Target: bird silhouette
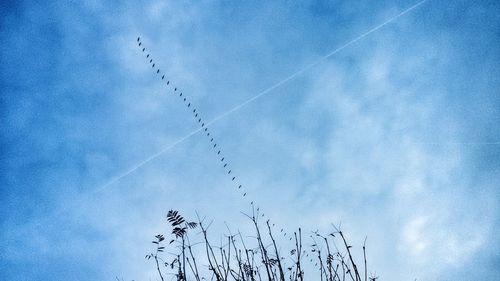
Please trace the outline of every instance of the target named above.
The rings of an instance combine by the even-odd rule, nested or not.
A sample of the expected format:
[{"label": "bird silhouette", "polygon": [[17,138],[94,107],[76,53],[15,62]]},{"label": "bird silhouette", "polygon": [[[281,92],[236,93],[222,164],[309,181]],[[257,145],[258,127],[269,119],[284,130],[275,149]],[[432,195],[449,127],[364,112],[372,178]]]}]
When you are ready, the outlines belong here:
[{"label": "bird silhouette", "polygon": [[[199,115],[196,108],[193,108],[193,113],[196,121],[196,118],[206,133],[208,138],[211,135],[208,131],[208,127],[205,127],[205,123],[201,121],[203,119],[197,115]],[[156,65],[151,57],[151,56],[148,52],[146,58],[150,58],[149,63],[152,64],[152,68],[156,68],[156,73],[160,75],[160,69],[155,67]],[[191,104],[183,94],[184,93],[180,92],[179,96],[182,97],[187,107],[191,107]],[[227,162],[225,160],[225,156],[219,159],[223,164],[223,168],[229,167]],[[217,146],[217,143],[215,142],[213,137],[211,137],[209,142],[213,143],[214,150]],[[143,46],[139,36],[138,36],[137,41],[139,46]],[[232,173],[231,169],[226,170],[228,175]],[[231,179],[232,181],[236,181],[236,176],[232,176]],[[162,74],[160,79],[164,80],[166,75]],[[217,155],[221,156],[221,150],[217,150]],[[242,184],[238,185],[238,189],[242,189]],[[168,79],[166,84],[168,85],[171,83]],[[177,87],[175,87],[173,92],[177,92]],[[244,191],[243,195],[244,197],[248,194]],[[266,217],[262,212],[261,217]],[[145,48],[142,48],[143,53],[145,50]],[[274,226],[276,224],[273,224],[273,228]],[[283,232],[283,229],[280,230]],[[286,233],[283,234],[286,236]],[[259,208],[256,209],[259,210]],[[252,203],[253,205],[253,200]]]}]

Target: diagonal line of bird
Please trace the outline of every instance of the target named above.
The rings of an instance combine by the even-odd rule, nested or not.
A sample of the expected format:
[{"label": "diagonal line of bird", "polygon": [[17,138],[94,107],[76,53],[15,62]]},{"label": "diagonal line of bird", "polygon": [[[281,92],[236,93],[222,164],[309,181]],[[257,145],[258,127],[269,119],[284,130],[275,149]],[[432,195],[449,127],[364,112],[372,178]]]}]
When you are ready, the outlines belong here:
[{"label": "diagonal line of bird", "polygon": [[[137,37],[137,46],[141,49],[154,72],[158,75],[165,84],[167,86],[173,89],[172,94],[178,97],[185,107],[190,113],[195,121],[200,127],[194,132],[192,134],[202,131],[211,147],[217,155],[221,166],[225,169],[226,174],[234,184],[234,186],[240,193],[243,197],[247,198],[248,192],[243,184],[236,177],[227,158],[224,154],[221,147],[217,142],[213,134],[208,127],[209,123],[205,123],[201,113],[192,103],[186,94],[184,93],[169,80],[154,61],[150,53],[147,52],[145,47],[144,47],[140,37]],[[256,215],[260,218],[264,218],[266,217],[264,213],[260,213],[260,207],[257,207],[256,211],[257,211]],[[286,238],[287,234],[281,227],[280,233]],[[254,203],[253,201],[249,202],[254,209]],[[180,139],[177,143],[183,142]]]},{"label": "diagonal line of bird", "polygon": [[[178,94],[181,99],[185,103],[187,108],[192,109],[193,118],[195,118],[200,125],[200,127],[179,139],[173,143],[163,148],[159,151],[131,167],[127,170],[111,179],[106,183],[82,196],[80,200],[84,200],[103,191],[122,179],[133,173],[140,168],[158,157],[201,131],[205,133],[207,137],[213,145],[213,147],[221,157],[221,163],[226,170],[232,181],[235,182],[243,197],[247,196],[243,185],[239,184],[232,172],[226,159],[222,154],[222,150],[218,149],[214,139],[207,127],[237,111],[248,104],[269,93],[317,65],[325,61],[332,56],[348,47],[406,14],[430,0],[422,0],[411,6],[380,24],[372,28],[337,48],[308,65],[304,67],[250,98],[236,106],[207,122],[202,122],[200,114],[193,106],[193,105],[181,91],[174,86],[174,94]],[[156,69],[156,72],[159,76],[161,71],[153,61],[150,54],[147,54],[146,57],[149,61],[153,69]],[[69,209],[69,206],[64,206],[47,217],[53,217],[58,215]],[[145,53],[146,50],[139,38],[137,42]],[[161,79],[165,81],[167,85],[171,84],[169,80],[165,80],[165,75],[161,74]],[[35,224],[40,225],[42,221],[39,221]]]},{"label": "diagonal line of bird", "polygon": [[[227,111],[219,115],[205,124],[207,126],[211,125],[226,117],[259,98],[271,92],[275,89],[294,79],[294,78],[326,60],[330,57],[367,36],[411,11],[430,0],[423,0],[406,9],[382,23],[374,27],[337,48],[317,60],[285,78],[234,107]],[[184,141],[202,130],[204,128],[198,128],[169,145],[135,165],[123,173],[111,179],[104,185],[94,191],[94,193],[98,193],[114,183],[134,172],[138,169]]]},{"label": "diagonal line of bird", "polygon": [[[423,0],[414,5],[388,20],[353,39],[324,56],[270,87],[240,104],[220,115],[209,122],[205,123],[199,111],[192,104],[186,95],[176,87],[172,85],[170,80],[163,74],[143,45],[140,37],[137,38],[138,47],[141,48],[146,58],[156,74],[159,75],[166,85],[173,88],[173,94],[178,96],[185,106],[190,112],[195,121],[199,124],[200,128],[192,132],[187,136],[176,142],[175,144],[179,144],[189,137],[201,131],[203,132],[209,141],[212,148],[220,159],[220,163],[227,173],[227,175],[235,185],[240,193],[241,192],[243,197],[246,197],[248,192],[242,184],[238,181],[231,168],[227,159],[223,154],[214,137],[209,130],[208,126],[227,116],[284,84],[313,67],[323,62],[328,58],[365,37],[403,15],[414,9],[428,0]],[[280,232],[286,237],[286,233],[281,228]],[[255,202],[251,201],[252,208]],[[265,217],[264,212],[260,217]],[[168,146],[173,148],[173,145]],[[136,169],[141,166],[136,166]]]}]

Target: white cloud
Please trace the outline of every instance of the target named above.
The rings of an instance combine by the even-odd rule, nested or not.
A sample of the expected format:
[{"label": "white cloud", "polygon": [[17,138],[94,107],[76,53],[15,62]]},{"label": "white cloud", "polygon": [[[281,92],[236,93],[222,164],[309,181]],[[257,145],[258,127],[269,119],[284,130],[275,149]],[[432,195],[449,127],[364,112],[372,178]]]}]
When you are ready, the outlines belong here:
[{"label": "white cloud", "polygon": [[431,238],[424,235],[424,230],[427,226],[428,218],[421,216],[415,218],[410,221],[404,226],[402,235],[404,242],[403,249],[407,250],[417,259],[430,253],[425,252],[429,245],[427,239]]},{"label": "white cloud", "polygon": [[[248,200],[242,198],[228,179],[217,158],[202,135],[197,135],[177,146],[100,193],[85,197],[97,187],[84,185],[85,191],[63,188],[67,182],[59,181],[57,186],[64,194],[63,205],[83,195],[85,199],[77,203],[78,208],[64,212],[64,217],[39,233],[36,228],[20,226],[3,235],[11,238],[26,231],[36,235],[30,245],[41,255],[69,256],[95,262],[106,274],[146,280],[156,274],[143,258],[154,234],[166,231],[162,216],[169,208],[177,208],[193,218],[195,209],[210,218],[216,218],[213,234],[224,230],[224,219],[237,229],[248,229],[247,221],[237,212],[248,207],[248,201],[254,199],[269,216],[279,224],[292,227],[301,226],[307,231],[317,228],[328,231],[333,223],[343,222],[353,244],[359,245],[367,233],[369,256],[373,261],[372,268],[383,274],[385,280],[402,280],[413,274],[421,279],[473,260],[491,237],[497,203],[485,193],[469,191],[471,178],[462,146],[436,146],[426,143],[437,139],[441,142],[454,141],[461,126],[460,116],[447,116],[441,112],[449,101],[445,78],[435,79],[433,69],[445,65],[460,52],[439,40],[434,41],[418,33],[403,34],[398,32],[404,25],[381,30],[310,71],[211,127],[238,177],[248,189]],[[82,149],[81,161],[90,168],[82,174],[93,179],[91,183],[104,182],[110,173],[133,165],[192,130],[196,126],[187,112],[154,75],[135,45],[135,39],[139,34],[168,77],[184,90],[207,118],[215,116],[276,81],[280,76],[321,55],[316,51],[326,48],[309,42],[293,45],[317,30],[290,30],[282,33],[281,27],[304,16],[288,9],[279,9],[283,14],[271,19],[276,7],[258,7],[256,16],[237,20],[237,11],[218,12],[210,3],[188,5],[176,2],[156,1],[118,14],[105,14],[102,26],[109,26],[103,53],[112,74],[100,73],[99,81],[111,80],[114,86],[101,90],[109,109],[100,118],[95,111],[84,116],[92,126],[101,126],[101,133],[75,126],[72,137],[91,133],[95,142]],[[52,232],[68,219],[66,238],[77,232],[77,238],[62,244]],[[17,260],[14,244],[7,248],[8,255]],[[115,153],[98,149],[111,143]],[[69,115],[67,123],[76,124],[75,118]],[[329,32],[325,42],[335,42]],[[82,235],[82,227],[92,233]]]}]

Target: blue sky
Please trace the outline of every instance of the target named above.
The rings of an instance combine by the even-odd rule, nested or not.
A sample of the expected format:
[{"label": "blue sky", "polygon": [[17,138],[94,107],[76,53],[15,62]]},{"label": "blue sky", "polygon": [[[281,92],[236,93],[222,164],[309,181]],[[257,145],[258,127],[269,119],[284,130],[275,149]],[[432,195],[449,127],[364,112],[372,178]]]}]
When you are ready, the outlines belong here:
[{"label": "blue sky", "polygon": [[[212,231],[216,240],[226,221],[235,229],[248,229],[250,223],[238,211],[248,210],[250,200],[255,200],[273,221],[292,230],[298,227],[328,231],[331,223],[341,223],[355,245],[360,245],[367,235],[369,266],[384,280],[492,280],[500,278],[499,232],[500,140],[500,33],[499,3],[494,1],[452,1],[430,0],[209,126],[235,174],[249,193],[244,199],[237,191],[203,133],[196,134],[140,166],[136,166],[199,127],[183,104],[151,69],[135,42],[139,35],[164,74],[185,93],[207,121],[223,114],[416,3],[412,1],[167,1],[1,2],[1,133],[2,163],[0,172],[1,252],[0,280],[114,280],[115,276],[138,280],[155,280],[154,267],[144,259],[154,234],[167,231],[163,215],[170,209],[177,209],[190,218],[197,212],[215,220]],[[138,168],[121,178],[132,167]]]}]

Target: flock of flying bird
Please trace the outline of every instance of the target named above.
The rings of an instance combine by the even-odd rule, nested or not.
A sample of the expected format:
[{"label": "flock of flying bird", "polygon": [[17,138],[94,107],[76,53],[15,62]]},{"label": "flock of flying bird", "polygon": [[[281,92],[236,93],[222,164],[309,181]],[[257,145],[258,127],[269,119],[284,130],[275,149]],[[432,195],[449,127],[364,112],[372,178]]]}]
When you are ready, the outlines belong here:
[{"label": "flock of flying bird", "polygon": [[[173,88],[173,94],[178,96],[192,115],[196,122],[200,125],[200,129],[205,135],[210,143],[212,148],[220,159],[220,163],[226,171],[227,175],[235,185],[238,191],[240,191],[243,197],[247,197],[247,192],[244,187],[237,179],[230,167],[228,161],[225,156],[224,156],[220,147],[216,142],[213,135],[211,134],[209,129],[204,122],[199,111],[193,105],[189,100],[185,94],[176,87],[172,85],[171,81],[165,77],[165,76],[161,71],[143,45],[140,37],[138,37],[137,40],[138,47],[141,48],[142,52],[146,54],[146,58],[153,69],[161,78],[169,87]],[[259,214],[260,207],[257,207],[257,216],[264,218],[265,213]],[[282,237],[287,237],[287,234],[282,227],[279,232],[284,236]],[[288,235],[289,240],[292,240],[292,235]],[[251,201],[252,208],[254,207],[254,203],[255,202]],[[274,222],[271,226],[275,227]],[[267,221],[270,221],[269,217]],[[312,262],[312,258],[310,261]]]},{"label": "flock of flying bird", "polygon": [[[201,126],[201,130],[203,131],[210,143],[212,147],[216,152],[218,156],[223,167],[233,182],[238,182],[232,171],[226,158],[224,157],[221,149],[216,142],[213,136],[206,125],[201,116],[200,112],[194,107],[185,94],[171,84],[170,80],[166,79],[164,75],[154,62],[149,53],[147,53],[146,56],[152,68],[155,70],[156,74],[161,75],[162,80],[166,81],[166,85],[173,87],[173,94],[178,96],[191,113],[196,122]],[[238,189],[242,192],[243,197],[247,197],[247,193],[244,188],[242,184],[237,185]],[[138,46],[142,48],[142,52],[146,52],[145,46],[144,48],[142,43],[139,36],[137,39]]]}]

